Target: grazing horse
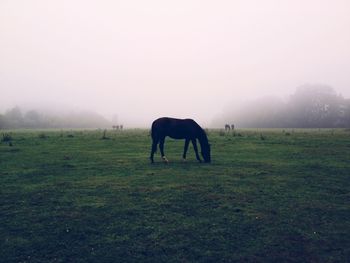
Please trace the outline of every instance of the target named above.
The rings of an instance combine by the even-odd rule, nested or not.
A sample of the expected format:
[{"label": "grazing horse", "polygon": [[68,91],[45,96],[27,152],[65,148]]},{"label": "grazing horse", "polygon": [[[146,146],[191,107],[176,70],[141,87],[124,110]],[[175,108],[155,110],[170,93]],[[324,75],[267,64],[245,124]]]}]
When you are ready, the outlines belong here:
[{"label": "grazing horse", "polygon": [[230,131],[230,125],[229,124],[225,124],[225,131]]},{"label": "grazing horse", "polygon": [[169,162],[168,161],[164,153],[164,145],[165,137],[168,136],[174,139],[185,139],[185,142],[183,156],[184,161],[186,159],[186,155],[190,141],[192,142],[196,157],[199,162],[201,162],[198,152],[197,144],[196,140],[198,139],[201,147],[201,153],[205,163],[211,162],[210,150],[210,146],[205,132],[194,120],[190,119],[178,119],[165,117],[155,120],[152,124],[151,134],[152,140],[152,145],[150,157],[152,164],[154,161],[153,157],[155,152],[156,152],[158,143],[162,158],[165,162]]}]

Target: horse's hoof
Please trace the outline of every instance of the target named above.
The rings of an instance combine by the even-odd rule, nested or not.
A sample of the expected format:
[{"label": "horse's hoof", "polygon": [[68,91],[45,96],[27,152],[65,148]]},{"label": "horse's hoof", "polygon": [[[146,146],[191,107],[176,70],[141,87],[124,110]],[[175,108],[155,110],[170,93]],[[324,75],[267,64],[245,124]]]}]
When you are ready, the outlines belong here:
[{"label": "horse's hoof", "polygon": [[163,157],[162,157],[164,162],[167,163],[169,163],[169,161],[165,156]]}]

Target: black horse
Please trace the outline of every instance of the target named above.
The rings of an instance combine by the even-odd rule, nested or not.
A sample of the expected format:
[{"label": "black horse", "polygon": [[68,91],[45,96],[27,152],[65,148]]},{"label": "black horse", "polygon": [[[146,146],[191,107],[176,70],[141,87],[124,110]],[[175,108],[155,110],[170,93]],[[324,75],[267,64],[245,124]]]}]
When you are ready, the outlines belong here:
[{"label": "black horse", "polygon": [[201,162],[198,151],[196,140],[197,138],[199,142],[201,147],[201,152],[204,162],[208,163],[211,161],[210,152],[210,146],[205,132],[194,120],[190,119],[178,119],[172,118],[165,117],[155,120],[152,124],[152,128],[151,132],[152,140],[152,145],[150,157],[151,163],[155,162],[153,158],[155,151],[156,153],[158,142],[162,158],[165,162],[169,162],[168,161],[164,154],[164,145],[165,137],[168,136],[174,139],[185,139],[185,143],[183,155],[183,159],[186,160],[186,155],[190,141],[192,142],[196,157],[199,162]]}]

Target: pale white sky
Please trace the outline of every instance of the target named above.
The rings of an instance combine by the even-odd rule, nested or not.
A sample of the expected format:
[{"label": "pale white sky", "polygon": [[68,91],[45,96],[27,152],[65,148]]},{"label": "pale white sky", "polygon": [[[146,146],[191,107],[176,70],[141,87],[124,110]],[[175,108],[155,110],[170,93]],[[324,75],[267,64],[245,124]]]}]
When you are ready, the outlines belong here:
[{"label": "pale white sky", "polygon": [[207,123],[229,103],[238,103],[244,100],[273,95],[282,97],[292,93],[297,86],[307,83],[329,84],[346,97],[350,97],[350,0],[255,0],[205,1],[179,0],[175,1],[157,0],[94,1],[84,0],[0,0],[0,111],[13,106],[70,108],[93,110],[110,117],[116,113],[120,120],[128,125],[147,125],[154,119],[161,116],[190,117],[196,119],[201,123]]}]

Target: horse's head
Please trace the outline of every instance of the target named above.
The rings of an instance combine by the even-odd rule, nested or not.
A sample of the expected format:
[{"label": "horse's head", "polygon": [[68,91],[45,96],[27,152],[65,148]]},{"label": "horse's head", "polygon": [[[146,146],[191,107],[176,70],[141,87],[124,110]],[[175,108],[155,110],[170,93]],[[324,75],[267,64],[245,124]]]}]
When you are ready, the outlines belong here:
[{"label": "horse's head", "polygon": [[211,161],[210,146],[210,144],[206,144],[205,147],[203,144],[201,151],[202,149],[201,153],[205,163],[210,163]]}]

